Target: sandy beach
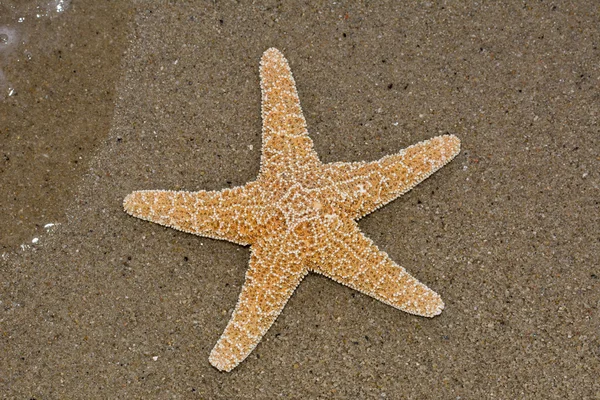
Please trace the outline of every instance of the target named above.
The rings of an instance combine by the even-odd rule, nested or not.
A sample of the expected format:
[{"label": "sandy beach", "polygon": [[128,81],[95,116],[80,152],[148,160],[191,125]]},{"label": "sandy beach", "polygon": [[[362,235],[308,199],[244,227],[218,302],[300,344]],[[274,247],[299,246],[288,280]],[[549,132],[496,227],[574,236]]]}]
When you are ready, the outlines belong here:
[{"label": "sandy beach", "polygon": [[[0,212],[0,397],[10,399],[118,398],[235,399],[492,399],[597,399],[600,395],[600,113],[600,10],[590,2],[421,3],[268,2],[251,6],[214,2],[98,2],[76,0],[10,4],[0,7]],[[213,190],[239,186],[256,179],[260,164],[261,134],[259,59],[270,46],[280,49],[290,62],[314,147],[323,162],[375,160],[431,137],[449,133],[460,137],[463,149],[454,160],[411,191],[358,222],[362,231],[393,259],[442,296],[446,305],[442,314],[432,319],[409,315],[318,275],[307,275],[258,347],[231,373],[220,372],[209,364],[208,355],[228,322],[242,286],[249,257],[248,247],[191,235],[132,218],[122,211],[123,198],[132,191],[144,189]]]}]

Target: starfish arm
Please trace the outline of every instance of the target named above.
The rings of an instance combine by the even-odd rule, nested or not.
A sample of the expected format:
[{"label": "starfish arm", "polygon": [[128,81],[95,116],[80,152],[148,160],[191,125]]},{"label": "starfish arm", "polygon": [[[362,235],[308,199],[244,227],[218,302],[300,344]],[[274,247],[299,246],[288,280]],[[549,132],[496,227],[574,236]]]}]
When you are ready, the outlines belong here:
[{"label": "starfish arm", "polygon": [[255,184],[251,183],[245,186],[219,191],[200,191],[196,192],[153,190],[146,190],[131,192],[124,200],[123,205],[126,212],[135,217],[183,231],[201,236],[226,240],[244,245],[250,244],[256,232],[253,228],[260,206],[252,202],[258,197],[252,195],[255,191]]},{"label": "starfish arm", "polygon": [[335,281],[362,292],[396,308],[409,313],[422,316],[432,317],[441,313],[444,305],[439,295],[413,277],[403,268],[395,263],[368,238],[363,235],[354,221],[342,221],[336,218],[327,229],[337,235],[324,235],[321,256],[311,270],[329,277]]},{"label": "starfish arm", "polygon": [[231,318],[224,332],[211,352],[209,359],[210,363],[219,370],[229,372],[248,356],[256,346],[278,316],[292,294],[307,272],[300,262],[297,251],[291,251],[287,254],[282,251],[283,240],[273,237],[251,247],[251,252],[250,264],[240,296]]},{"label": "starfish arm", "polygon": [[263,55],[260,64],[260,69],[262,100],[262,115],[263,125],[262,140],[261,175],[274,173],[276,169],[282,167],[290,169],[299,165],[313,165],[319,162],[318,157],[313,148],[313,143],[308,134],[305,119],[303,115],[294,79],[287,61],[279,50],[270,47]]},{"label": "starfish arm", "polygon": [[323,176],[332,182],[332,189],[340,200],[338,206],[343,208],[354,219],[359,219],[407,192],[453,159],[458,153],[460,149],[460,141],[455,135],[443,135],[421,142],[407,148],[396,154],[384,157],[380,160],[368,163],[334,163],[323,166]]}]

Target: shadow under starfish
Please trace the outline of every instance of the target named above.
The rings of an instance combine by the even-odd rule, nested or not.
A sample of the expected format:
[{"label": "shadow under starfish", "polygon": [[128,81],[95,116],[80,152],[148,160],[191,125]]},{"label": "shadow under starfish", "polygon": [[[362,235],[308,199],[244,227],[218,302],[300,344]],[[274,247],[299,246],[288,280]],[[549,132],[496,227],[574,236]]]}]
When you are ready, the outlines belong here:
[{"label": "shadow under starfish", "polygon": [[263,54],[260,65],[263,122],[261,167],[258,179],[243,186],[219,191],[135,191],[124,199],[124,209],[133,216],[193,234],[251,246],[251,256],[244,284],[232,317],[209,357],[210,363],[219,370],[230,371],[249,355],[278,316],[297,286],[308,272],[319,273],[408,313],[429,317],[440,314],[444,305],[439,295],[417,280],[360,232],[356,221],[405,193],[454,158],[460,150],[460,140],[452,135],[439,136],[419,143],[377,161],[323,164],[318,158],[308,133],[294,81],[288,64],[281,52],[272,47]]}]

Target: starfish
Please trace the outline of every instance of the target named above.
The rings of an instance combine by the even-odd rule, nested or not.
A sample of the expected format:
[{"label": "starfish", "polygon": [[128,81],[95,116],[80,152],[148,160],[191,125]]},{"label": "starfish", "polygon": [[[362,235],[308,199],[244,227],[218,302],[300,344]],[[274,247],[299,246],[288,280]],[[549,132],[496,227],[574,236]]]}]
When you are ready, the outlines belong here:
[{"label": "starfish", "polygon": [[124,210],[133,216],[196,235],[229,241],[242,245],[250,245],[251,255],[243,286],[231,318],[209,357],[209,362],[220,371],[231,371],[250,354],[276,319],[300,282],[310,272],[321,274],[403,311],[420,316],[432,317],[441,313],[444,304],[439,295],[420,282],[393,261],[360,231],[356,221],[405,193],[443,166],[459,153],[460,139],[452,135],[434,137],[374,162],[322,163],[313,147],[301,108],[294,79],[287,61],[279,50],[272,48],[264,52],[260,64],[262,103],[262,140],[261,165],[258,178],[243,186],[214,191],[183,191],[145,190],[132,192],[124,200]]}]

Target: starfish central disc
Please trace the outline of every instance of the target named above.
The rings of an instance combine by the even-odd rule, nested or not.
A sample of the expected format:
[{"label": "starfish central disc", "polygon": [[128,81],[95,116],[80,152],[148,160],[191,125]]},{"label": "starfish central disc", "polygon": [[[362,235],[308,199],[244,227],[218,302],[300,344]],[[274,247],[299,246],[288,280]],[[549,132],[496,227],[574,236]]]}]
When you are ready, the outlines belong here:
[{"label": "starfish central disc", "polygon": [[300,184],[295,184],[288,189],[286,193],[277,203],[277,208],[283,213],[288,231],[293,231],[300,223],[315,221],[323,218],[325,214],[324,201],[319,195],[319,189],[306,189]]}]

